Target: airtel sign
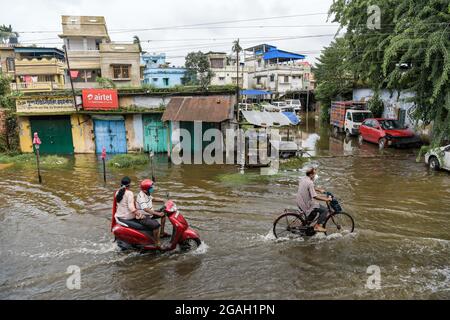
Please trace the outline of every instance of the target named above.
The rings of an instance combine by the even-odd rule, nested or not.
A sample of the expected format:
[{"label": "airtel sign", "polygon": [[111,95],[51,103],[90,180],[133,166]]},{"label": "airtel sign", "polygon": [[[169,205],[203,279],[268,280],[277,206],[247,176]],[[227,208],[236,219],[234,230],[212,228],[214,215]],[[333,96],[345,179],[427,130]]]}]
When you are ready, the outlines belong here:
[{"label": "airtel sign", "polygon": [[84,110],[117,110],[119,107],[117,90],[107,89],[83,89],[82,94],[83,106]]}]

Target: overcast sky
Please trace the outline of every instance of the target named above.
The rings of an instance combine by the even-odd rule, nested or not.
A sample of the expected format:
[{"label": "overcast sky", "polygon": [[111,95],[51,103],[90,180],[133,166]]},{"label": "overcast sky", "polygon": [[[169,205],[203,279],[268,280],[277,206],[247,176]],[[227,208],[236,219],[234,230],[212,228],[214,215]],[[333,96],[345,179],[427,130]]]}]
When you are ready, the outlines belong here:
[{"label": "overcast sky", "polygon": [[[110,36],[113,41],[131,42],[134,35],[139,35],[144,50],[150,52],[166,52],[169,61],[177,65],[182,65],[184,61],[183,57],[192,50],[231,52],[232,39],[240,37],[242,47],[246,48],[261,43],[269,43],[285,50],[306,54],[308,61],[313,63],[323,47],[328,45],[333,40],[333,36],[337,30],[337,25],[327,22],[327,13],[332,0],[227,0],[223,1],[207,0],[165,0],[161,1],[137,0],[37,0],[33,1],[16,0],[8,2],[7,8],[3,3],[0,13],[0,24],[12,25],[15,30],[20,32],[21,43],[61,47],[62,43],[57,36],[61,31],[61,15],[97,15],[105,17]],[[197,24],[286,16],[298,15],[294,17],[191,26]],[[159,30],[129,30],[176,26],[185,28],[170,28]],[[298,39],[279,39],[279,38],[295,37]],[[309,38],[297,38],[308,36]]]}]

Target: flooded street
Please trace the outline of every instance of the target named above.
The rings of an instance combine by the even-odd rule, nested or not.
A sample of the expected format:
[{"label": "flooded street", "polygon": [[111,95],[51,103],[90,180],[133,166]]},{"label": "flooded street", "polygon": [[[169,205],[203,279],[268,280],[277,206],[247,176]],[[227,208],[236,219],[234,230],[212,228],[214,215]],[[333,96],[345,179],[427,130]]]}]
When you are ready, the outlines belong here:
[{"label": "flooded street", "polygon": [[[356,138],[330,137],[327,128],[319,129],[311,118],[298,135],[319,165],[319,184],[341,199],[343,208],[355,218],[356,233],[340,238],[311,238],[300,241],[275,241],[271,233],[273,220],[286,208],[294,208],[298,179],[302,172],[288,171],[272,177],[260,177],[257,170],[247,170],[244,178],[236,175],[238,168],[234,166],[171,166],[165,157],[158,158],[156,196],[165,196],[168,191],[188,221],[200,234],[204,244],[195,252],[184,254],[178,252],[160,255],[118,251],[110,232],[110,219],[113,193],[123,175],[132,177],[132,191],[138,192],[138,181],[151,176],[149,167],[136,170],[108,170],[108,183],[104,186],[100,161],[94,155],[75,155],[67,167],[42,172],[44,184],[38,186],[34,168],[11,167],[0,170],[0,188],[2,195],[0,206],[0,299],[316,299],[322,298],[341,299],[450,299],[450,175],[445,172],[429,172],[423,163],[415,163],[416,151],[391,149],[379,151],[378,146],[365,143],[360,147]],[[81,290],[67,290],[67,268],[73,265],[81,267]],[[381,268],[381,290],[372,290],[365,288],[369,275],[366,270],[373,264]]]}]

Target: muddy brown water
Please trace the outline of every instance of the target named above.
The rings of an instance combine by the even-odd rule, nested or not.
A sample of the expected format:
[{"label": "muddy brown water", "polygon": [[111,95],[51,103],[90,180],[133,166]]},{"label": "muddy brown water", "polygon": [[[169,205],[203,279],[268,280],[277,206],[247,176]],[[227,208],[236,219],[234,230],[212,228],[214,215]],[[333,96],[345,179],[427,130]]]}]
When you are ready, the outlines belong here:
[{"label": "muddy brown water", "polygon": [[[185,254],[178,252],[161,255],[119,251],[109,232],[112,193],[123,175],[129,175],[133,181],[133,190],[137,191],[137,181],[150,176],[150,170],[146,167],[136,170],[116,170],[108,172],[108,183],[103,185],[100,161],[93,155],[76,155],[65,169],[43,170],[44,185],[38,185],[34,169],[11,167],[0,170],[0,187],[2,198],[0,202],[0,299],[320,299],[365,299],[450,298],[450,175],[445,172],[430,172],[422,163],[415,163],[416,151],[391,149],[381,152],[375,145],[365,144],[360,146],[356,139],[330,138],[327,128],[319,129],[311,118],[295,136],[318,157],[319,175],[318,184],[325,187],[339,197],[345,210],[353,215],[356,221],[356,231],[353,235],[336,238],[317,237],[292,241],[275,241],[271,233],[273,219],[285,208],[293,208],[298,178],[304,173],[295,171],[281,172],[278,176],[261,178],[256,171],[247,171],[244,177],[235,175],[239,168],[232,166],[171,166],[163,156],[157,162],[157,195],[164,196],[168,191],[193,227],[198,230],[204,243],[197,251]],[[73,265],[81,268],[81,290],[69,290],[66,285],[68,267]],[[366,289],[368,266],[377,265],[381,272],[381,290]]]}]

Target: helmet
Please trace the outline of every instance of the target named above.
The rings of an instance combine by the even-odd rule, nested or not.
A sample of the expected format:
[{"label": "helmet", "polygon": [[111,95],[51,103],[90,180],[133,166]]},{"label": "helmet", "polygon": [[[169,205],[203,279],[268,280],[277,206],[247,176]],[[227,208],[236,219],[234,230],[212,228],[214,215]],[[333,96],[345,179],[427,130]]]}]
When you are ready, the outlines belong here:
[{"label": "helmet", "polygon": [[152,188],[154,184],[152,180],[148,179],[147,179],[143,181],[142,181],[140,185],[141,190],[143,191],[147,191],[151,188]]}]

